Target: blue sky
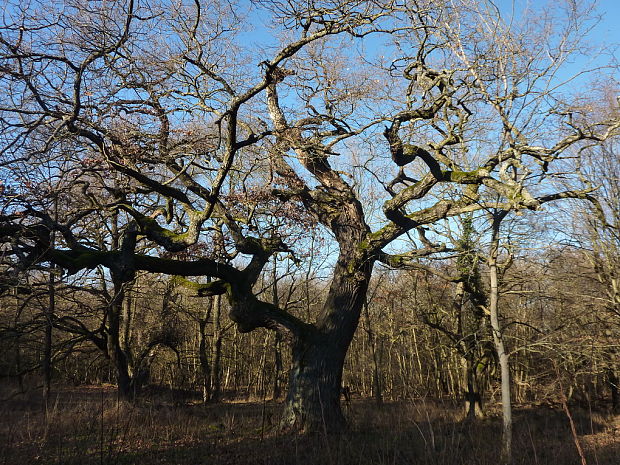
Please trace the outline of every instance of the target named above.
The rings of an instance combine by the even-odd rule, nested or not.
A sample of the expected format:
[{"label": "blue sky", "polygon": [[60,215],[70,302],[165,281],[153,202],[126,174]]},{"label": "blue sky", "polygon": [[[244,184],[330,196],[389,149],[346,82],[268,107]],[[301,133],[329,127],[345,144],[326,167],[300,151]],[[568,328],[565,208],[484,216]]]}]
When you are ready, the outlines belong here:
[{"label": "blue sky", "polygon": [[599,0],[597,10],[602,14],[600,25],[599,23],[593,31],[593,38],[602,42],[620,42],[620,1],[616,0]]},{"label": "blue sky", "polygon": [[[592,45],[597,45],[603,47],[612,47],[616,60],[620,62],[620,49],[618,46],[620,43],[620,0],[597,0],[595,6],[595,14],[600,15],[600,21],[594,25],[588,36],[588,42]],[[514,7],[515,16],[517,16],[525,7],[535,11],[546,7],[550,9],[560,8],[568,2],[573,2],[581,9],[586,1],[582,0],[549,0],[545,1],[529,0],[495,0],[496,5],[500,8],[505,19],[508,19]]]},{"label": "blue sky", "polygon": [[[608,52],[614,55],[617,63],[620,63],[620,0],[596,0],[596,13],[600,15],[600,21],[594,25],[588,37],[589,45],[608,49]],[[493,0],[501,11],[504,18],[507,22],[513,11],[516,16],[525,8],[536,11],[545,7],[550,9],[559,8],[571,1],[581,9],[587,0]],[[270,45],[275,46],[278,42],[271,36],[271,32],[266,24],[269,20],[267,12],[259,10],[253,11],[248,19],[253,23],[250,31],[242,34],[243,39],[259,48]],[[575,66],[589,67],[593,65],[580,60]],[[267,58],[271,55],[257,50],[258,54],[265,55],[260,58]]]}]

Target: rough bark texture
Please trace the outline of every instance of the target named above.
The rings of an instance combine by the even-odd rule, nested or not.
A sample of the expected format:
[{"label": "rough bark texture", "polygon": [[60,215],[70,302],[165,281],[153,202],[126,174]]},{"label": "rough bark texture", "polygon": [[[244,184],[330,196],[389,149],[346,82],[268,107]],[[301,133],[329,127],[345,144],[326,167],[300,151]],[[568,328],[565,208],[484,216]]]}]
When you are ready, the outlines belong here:
[{"label": "rough bark texture", "polygon": [[371,274],[372,260],[361,260],[359,245],[365,234],[365,225],[357,214],[361,209],[352,208],[354,213],[350,216],[345,213],[340,216],[340,224],[335,225],[336,235],[340,245],[340,256],[335,267],[331,285],[322,314],[315,325],[306,329],[292,343],[292,365],[282,424],[283,428],[292,428],[307,431],[336,431],[344,428],[345,422],[340,403],[343,367],[346,354],[358,324],[365,299]]},{"label": "rough bark texture", "polygon": [[340,404],[340,398],[342,378],[342,370],[347,348],[322,334],[315,334],[294,343],[292,349],[292,363],[282,423],[283,429],[292,429],[306,431],[332,431],[342,429],[345,425],[345,421]]},{"label": "rough bark texture", "polygon": [[365,272],[363,280],[349,276],[348,271],[338,264],[326,304],[335,310],[327,313],[316,329],[310,329],[292,344],[292,365],[282,424],[286,428],[300,429],[306,431],[332,431],[342,429],[346,423],[340,405],[343,366],[347,351],[358,323],[365,293],[370,275],[369,271]]}]

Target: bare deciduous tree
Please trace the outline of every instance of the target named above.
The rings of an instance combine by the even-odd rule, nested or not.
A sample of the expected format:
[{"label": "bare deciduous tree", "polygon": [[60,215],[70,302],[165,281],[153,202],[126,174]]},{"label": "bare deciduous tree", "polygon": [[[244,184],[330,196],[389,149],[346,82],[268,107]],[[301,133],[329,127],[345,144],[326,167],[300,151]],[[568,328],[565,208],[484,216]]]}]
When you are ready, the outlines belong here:
[{"label": "bare deciduous tree", "polygon": [[[578,120],[556,90],[559,69],[577,44],[581,16],[571,11],[558,35],[548,23],[525,22],[522,30],[504,21],[490,2],[465,0],[458,2],[330,1],[256,2],[269,13],[282,36],[280,44],[258,59],[238,30],[243,7],[222,2],[143,3],[130,0],[94,7],[70,0],[60,7],[34,2],[27,8],[9,4],[0,33],[3,102],[0,106],[0,135],[4,178],[0,237],[16,268],[48,261],[70,272],[102,266],[110,272],[119,306],[123,288],[140,271],[188,277],[211,277],[213,281],[192,286],[201,296],[227,295],[231,318],[242,333],[263,327],[281,332],[293,349],[283,426],[301,429],[340,429],[344,424],[340,397],[344,359],[359,321],[375,262],[394,267],[415,266],[419,258],[447,251],[426,228],[443,220],[486,209],[537,210],[546,201],[587,195],[589,191],[550,192],[539,184],[568,149],[585,141],[602,141],[619,128],[619,121],[593,121],[585,110]],[[294,254],[303,248],[304,233],[313,228],[328,230],[338,247],[329,289],[316,321],[311,322],[255,295],[255,286],[273,254]],[[25,179],[41,160],[51,164],[55,175],[66,179],[79,202],[56,219],[35,195],[44,183]],[[358,158],[384,193],[380,212],[370,208],[350,178],[351,168],[337,156],[356,144],[363,155]],[[89,231],[113,216],[119,219],[118,241],[97,243]],[[332,52],[356,44],[370,48],[378,46],[385,41],[384,57]],[[274,227],[273,215],[284,219]]]}]

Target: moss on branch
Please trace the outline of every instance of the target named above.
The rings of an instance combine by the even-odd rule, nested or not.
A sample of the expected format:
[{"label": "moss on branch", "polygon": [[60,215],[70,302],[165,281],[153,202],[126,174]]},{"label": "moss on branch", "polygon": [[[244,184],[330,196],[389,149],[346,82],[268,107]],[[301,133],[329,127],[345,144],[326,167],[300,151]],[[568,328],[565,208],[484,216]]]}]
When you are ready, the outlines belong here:
[{"label": "moss on branch", "polygon": [[484,169],[478,169],[470,171],[450,170],[446,170],[442,171],[442,180],[446,182],[452,182],[462,184],[479,184],[482,182],[482,178],[488,176],[488,171]]},{"label": "moss on branch", "polygon": [[205,283],[198,283],[177,275],[172,277],[172,282],[177,285],[195,292],[197,296],[202,297],[212,296],[225,294],[230,291],[230,284],[229,284],[222,280]]},{"label": "moss on branch", "polygon": [[189,233],[176,233],[160,226],[156,220],[147,216],[137,216],[136,220],[140,228],[142,234],[162,246],[167,250],[171,252],[178,252],[183,250],[192,242]]}]

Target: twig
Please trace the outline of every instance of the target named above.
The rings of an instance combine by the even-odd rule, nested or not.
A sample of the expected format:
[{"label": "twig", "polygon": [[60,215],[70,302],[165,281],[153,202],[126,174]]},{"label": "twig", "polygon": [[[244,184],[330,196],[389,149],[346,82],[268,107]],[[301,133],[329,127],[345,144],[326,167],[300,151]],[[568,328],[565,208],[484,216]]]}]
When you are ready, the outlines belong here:
[{"label": "twig", "polygon": [[563,408],[569,420],[571,428],[572,436],[578,452],[579,456],[580,456],[582,465],[588,465],[582,448],[579,440],[574,422],[563,393],[562,394],[563,398],[562,403]]}]

